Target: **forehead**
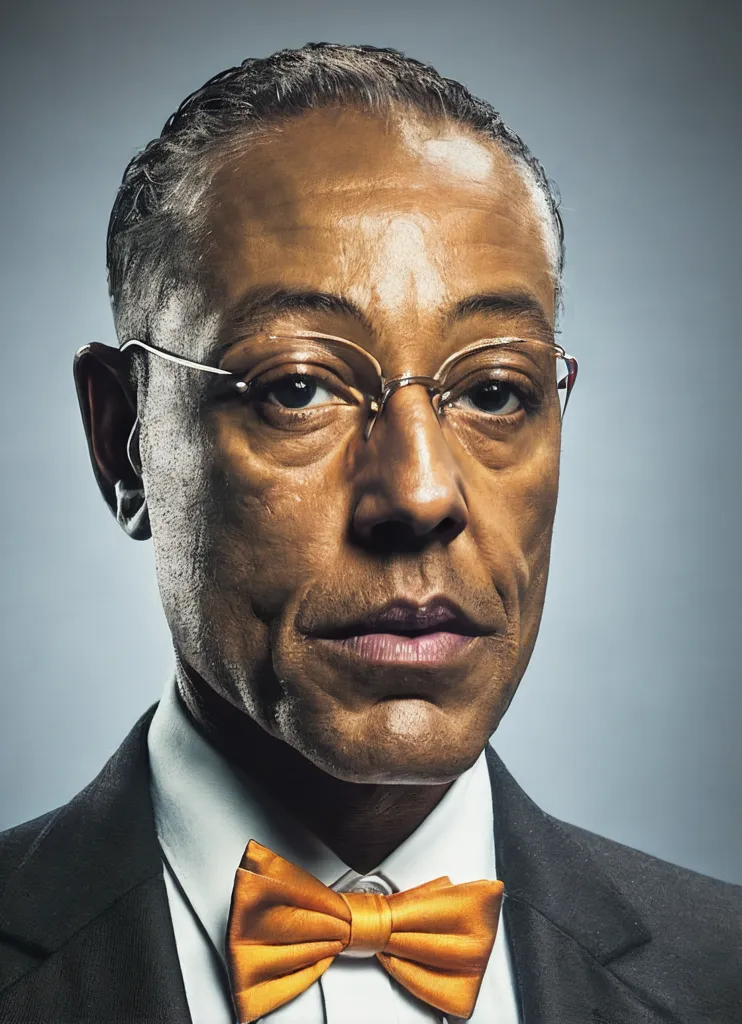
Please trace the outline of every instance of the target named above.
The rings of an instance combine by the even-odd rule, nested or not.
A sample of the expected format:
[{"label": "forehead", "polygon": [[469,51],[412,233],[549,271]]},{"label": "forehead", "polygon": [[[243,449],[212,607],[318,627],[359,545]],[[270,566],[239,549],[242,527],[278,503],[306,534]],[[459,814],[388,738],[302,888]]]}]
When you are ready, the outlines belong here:
[{"label": "forehead", "polygon": [[219,161],[208,199],[209,262],[228,306],[254,287],[275,286],[344,294],[380,324],[418,321],[469,295],[502,292],[530,293],[553,321],[555,282],[545,207],[516,163],[498,144],[460,126],[399,111],[371,114],[353,109],[326,108],[292,118]]}]

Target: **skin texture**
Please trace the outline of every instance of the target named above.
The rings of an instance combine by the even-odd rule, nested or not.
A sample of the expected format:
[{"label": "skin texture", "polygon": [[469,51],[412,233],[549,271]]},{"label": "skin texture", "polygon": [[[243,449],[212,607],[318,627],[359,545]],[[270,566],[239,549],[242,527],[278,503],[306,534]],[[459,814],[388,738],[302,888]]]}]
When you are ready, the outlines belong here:
[{"label": "skin texture", "polygon": [[[367,871],[417,827],[456,777],[474,763],[508,707],[532,652],[543,607],[558,483],[560,424],[556,402],[544,412],[526,458],[484,464],[441,427],[423,387],[403,388],[392,397],[368,442],[319,448],[316,461],[287,439],[281,460],[247,430],[243,406],[214,398],[214,378],[149,356],[143,381],[133,389],[122,357],[97,345],[77,361],[77,380],[95,471],[104,494],[128,532],[152,533],[160,592],[178,658],[179,692],[195,721],[232,760],[257,777],[352,867]],[[338,309],[290,309],[262,318],[272,332],[311,329],[345,337],[372,352],[387,374],[432,374],[449,354],[480,338],[512,334],[553,341],[555,278],[541,211],[513,161],[495,144],[447,124],[393,111],[386,116],[326,108],[305,114],[219,160],[208,202],[208,231],[204,252],[213,288],[208,314],[177,290],[163,309],[152,343],[193,359],[238,370],[246,326],[238,311],[246,292],[259,286],[326,293],[346,298],[362,311],[365,323]],[[371,664],[344,654],[315,634],[403,598],[423,605],[436,596],[456,602],[480,630],[446,665]],[[540,315],[503,308],[445,323],[445,315],[458,301],[483,293],[527,296]],[[137,408],[141,422],[138,446],[143,481],[133,476],[124,448]]]}]

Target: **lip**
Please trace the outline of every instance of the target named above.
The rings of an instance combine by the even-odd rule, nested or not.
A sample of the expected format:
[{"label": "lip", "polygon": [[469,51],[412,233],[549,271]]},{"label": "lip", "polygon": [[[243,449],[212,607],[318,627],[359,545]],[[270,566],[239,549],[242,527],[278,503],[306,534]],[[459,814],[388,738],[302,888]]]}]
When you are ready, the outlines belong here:
[{"label": "lip", "polygon": [[411,637],[437,632],[453,633],[469,637],[482,635],[487,631],[455,603],[444,597],[435,597],[420,603],[407,599],[395,599],[377,610],[373,610],[352,621],[346,623],[318,628],[312,635],[322,639],[340,640],[358,636],[383,633]]},{"label": "lip", "polygon": [[369,612],[357,620],[338,626],[325,628],[315,633],[314,637],[332,646],[334,650],[365,662],[378,664],[435,665],[443,664],[458,656],[478,637],[487,632],[457,605],[446,598],[436,597],[421,603],[405,599],[392,601],[380,609]]}]

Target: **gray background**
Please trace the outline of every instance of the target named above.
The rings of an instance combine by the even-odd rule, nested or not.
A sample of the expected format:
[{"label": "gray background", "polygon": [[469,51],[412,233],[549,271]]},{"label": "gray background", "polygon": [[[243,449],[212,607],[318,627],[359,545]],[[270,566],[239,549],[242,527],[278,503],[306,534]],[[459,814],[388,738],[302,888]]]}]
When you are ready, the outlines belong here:
[{"label": "gray background", "polygon": [[0,828],[64,802],[93,776],[143,709],[158,697],[171,665],[168,635],[158,602],[150,546],[127,541],[103,506],[90,472],[70,375],[75,347],[89,340],[113,341],[104,274],[104,237],[110,205],[127,159],[155,134],[178,101],[209,76],[243,58],[318,39],[393,45],[430,62],[493,102],[531,145],[561,187],[568,242],[564,342],[581,360],[580,380],[566,422],[562,487],[549,595],[536,655],[496,741],[503,757],[530,794],[552,813],[670,860],[742,883],[742,679],[740,385],[742,362],[737,305],[740,269],[740,7],[711,2],[548,2],[484,0],[352,3],[160,0],[25,1],[3,13],[0,294],[2,314],[2,676],[0,700]]}]

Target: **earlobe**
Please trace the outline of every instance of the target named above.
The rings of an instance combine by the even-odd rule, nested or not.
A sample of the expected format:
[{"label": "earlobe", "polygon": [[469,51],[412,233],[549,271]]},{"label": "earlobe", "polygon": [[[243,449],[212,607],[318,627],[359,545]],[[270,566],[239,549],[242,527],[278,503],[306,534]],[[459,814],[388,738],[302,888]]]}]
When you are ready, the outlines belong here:
[{"label": "earlobe", "polygon": [[127,535],[136,540],[146,540],[151,538],[151,532],[146,495],[141,477],[138,487],[120,480],[115,483],[116,511],[116,517],[117,521]]},{"label": "earlobe", "polygon": [[117,521],[131,539],[144,540],[151,538],[151,533],[139,446],[140,421],[137,416],[128,437],[126,448],[128,460],[134,474],[134,479],[130,481],[119,480],[115,482],[116,512]]}]

